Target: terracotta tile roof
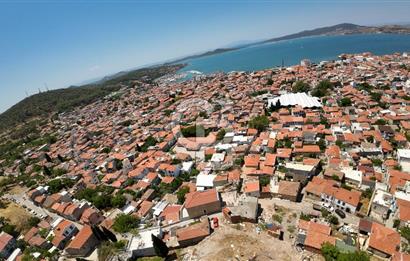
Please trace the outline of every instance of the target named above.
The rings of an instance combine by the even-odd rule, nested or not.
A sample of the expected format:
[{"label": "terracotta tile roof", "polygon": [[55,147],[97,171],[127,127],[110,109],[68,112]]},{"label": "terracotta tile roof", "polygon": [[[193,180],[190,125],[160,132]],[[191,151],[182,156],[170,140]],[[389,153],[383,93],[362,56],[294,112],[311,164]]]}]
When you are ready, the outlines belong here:
[{"label": "terracotta tile roof", "polygon": [[75,237],[70,243],[67,248],[81,249],[86,244],[88,240],[90,240],[93,235],[93,233],[91,227],[87,225],[85,225],[79,232]]},{"label": "terracotta tile roof", "polygon": [[260,187],[259,180],[254,180],[256,181],[249,181],[245,184],[244,191],[244,192],[248,193],[260,191]]},{"label": "terracotta tile roof", "polygon": [[371,247],[382,252],[387,254],[392,255],[399,249],[400,245],[400,234],[394,230],[386,227],[377,223],[373,222],[372,228],[369,240],[369,247]]},{"label": "terracotta tile roof", "polygon": [[190,208],[208,204],[218,201],[219,203],[219,196],[216,190],[214,189],[209,189],[211,190],[199,191],[191,192],[187,194],[186,195],[185,205],[184,203],[185,208]]}]

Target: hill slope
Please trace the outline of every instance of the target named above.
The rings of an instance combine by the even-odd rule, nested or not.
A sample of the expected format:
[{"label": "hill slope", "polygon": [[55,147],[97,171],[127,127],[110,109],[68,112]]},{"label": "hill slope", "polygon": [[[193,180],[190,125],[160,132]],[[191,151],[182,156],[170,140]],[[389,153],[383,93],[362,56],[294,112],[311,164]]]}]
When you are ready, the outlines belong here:
[{"label": "hill slope", "polygon": [[150,82],[157,78],[169,73],[175,72],[185,65],[178,64],[176,65],[167,65],[140,69],[127,72],[122,72],[115,77],[112,77],[99,83],[61,89],[52,90],[36,94],[26,98],[13,106],[9,109],[0,115],[0,131],[13,128],[17,125],[27,122],[34,118],[41,118],[55,112],[61,112],[73,109],[77,106],[84,105],[103,97],[125,85],[126,86],[133,84],[134,81]]}]

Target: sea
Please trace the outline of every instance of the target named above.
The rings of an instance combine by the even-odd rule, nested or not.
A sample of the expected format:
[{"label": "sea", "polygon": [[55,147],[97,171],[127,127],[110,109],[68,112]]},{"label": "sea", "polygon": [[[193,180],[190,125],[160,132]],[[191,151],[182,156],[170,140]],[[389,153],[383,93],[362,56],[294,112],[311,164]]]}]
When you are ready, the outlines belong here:
[{"label": "sea", "polygon": [[284,66],[289,66],[299,64],[301,60],[306,59],[316,63],[323,61],[337,60],[339,55],[344,53],[355,54],[366,52],[370,52],[377,55],[390,54],[397,52],[410,52],[410,35],[398,34],[360,34],[358,35],[318,36],[301,38],[270,43],[259,44],[232,51],[217,54],[203,57],[184,60],[183,63],[187,63],[187,66],[180,70],[181,73],[194,72],[200,72],[206,74],[217,72],[244,71],[254,71],[281,66],[283,60]]}]

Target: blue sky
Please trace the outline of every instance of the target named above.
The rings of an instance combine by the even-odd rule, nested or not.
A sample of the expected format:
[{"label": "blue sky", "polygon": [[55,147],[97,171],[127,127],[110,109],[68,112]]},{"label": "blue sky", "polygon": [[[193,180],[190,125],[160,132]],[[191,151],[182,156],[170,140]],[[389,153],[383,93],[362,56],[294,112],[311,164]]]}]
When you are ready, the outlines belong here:
[{"label": "blue sky", "polygon": [[5,110],[29,94],[37,93],[39,88],[44,90],[46,85],[50,89],[60,88],[120,71],[216,48],[244,40],[256,40],[293,33],[302,30],[331,25],[343,22],[349,22],[366,25],[388,23],[409,22],[410,1],[343,1],[334,0],[326,1],[292,0],[288,1],[260,0],[251,1],[241,0],[218,1],[214,0],[190,1],[186,0],[170,1],[160,0],[126,1],[87,1],[63,0],[58,2],[50,1],[10,1],[0,0],[0,92],[0,112]]}]

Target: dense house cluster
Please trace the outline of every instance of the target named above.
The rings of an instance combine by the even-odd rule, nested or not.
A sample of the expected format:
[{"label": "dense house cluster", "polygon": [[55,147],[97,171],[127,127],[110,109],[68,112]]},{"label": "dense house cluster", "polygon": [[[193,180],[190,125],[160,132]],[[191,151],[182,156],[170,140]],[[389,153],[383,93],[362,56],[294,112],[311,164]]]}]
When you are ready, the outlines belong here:
[{"label": "dense house cluster", "polygon": [[[403,240],[410,240],[410,232],[405,232],[410,220],[410,58],[405,54],[378,56],[366,53],[358,55],[342,55],[339,60],[317,64],[307,63],[286,68],[268,69],[251,73],[243,72],[220,73],[176,82],[164,77],[153,84],[134,83],[103,99],[69,112],[59,114],[44,127],[43,132],[56,134],[57,141],[24,151],[24,159],[32,163],[23,171],[37,183],[23,195],[35,205],[48,213],[39,224],[22,236],[27,244],[69,257],[82,257],[90,255],[104,241],[97,231],[109,231],[127,242],[118,257],[152,256],[156,254],[151,235],[155,235],[172,248],[185,247],[197,243],[214,232],[221,218],[228,223],[261,222],[258,200],[279,198],[295,205],[312,206],[311,212],[300,214],[296,235],[290,244],[318,254],[325,242],[348,252],[363,251],[385,258],[396,260],[409,259],[409,248],[403,246]],[[3,232],[0,236],[0,256],[15,260],[22,254],[17,251],[14,238]],[[5,169],[6,175],[19,176],[19,162]],[[123,216],[133,217],[132,229],[121,227]],[[287,232],[275,219],[269,233]]]}]

